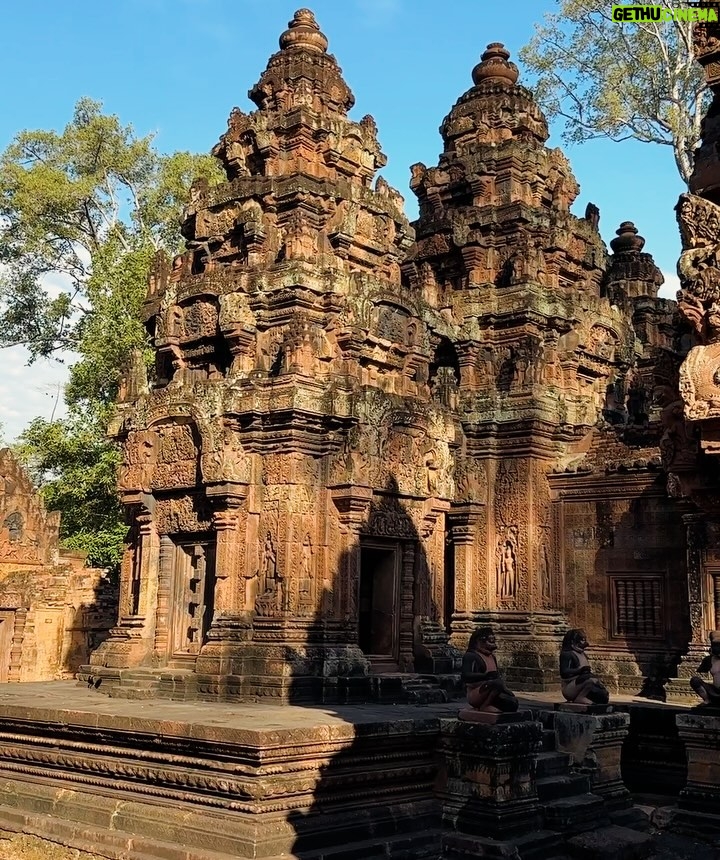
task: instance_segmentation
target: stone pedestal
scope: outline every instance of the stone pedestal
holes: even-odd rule
[[[688,774],[686,786],[680,794],[678,805],[679,809],[673,825],[675,829],[704,838],[720,839],[720,710],[713,709],[704,713],[700,710],[677,715],[676,719],[679,735],[685,746],[688,765]]]
[[[484,610],[473,614],[474,626],[491,626],[495,632],[499,645],[496,656],[502,668],[504,677],[509,687],[515,691],[552,692],[559,691],[560,685],[557,669],[558,654],[568,625],[565,615],[557,611],[539,611],[531,612],[504,610]]]
[[[440,763],[436,787],[436,793],[442,805],[444,857],[510,856],[513,849],[523,843],[554,839],[554,834],[542,832],[542,818],[536,789],[536,760],[542,741],[542,727],[540,723],[527,719],[493,725],[446,719],[441,721],[441,732],[439,748]]]
[[[621,771],[621,757],[623,743],[629,732],[630,716],[626,713],[610,713],[592,714],[592,706],[584,713],[573,711],[566,705],[561,705],[554,715],[554,723],[557,751],[570,754],[575,768],[586,772],[590,778],[591,791],[605,800],[606,808],[611,812],[632,807],[632,798],[623,781]]]

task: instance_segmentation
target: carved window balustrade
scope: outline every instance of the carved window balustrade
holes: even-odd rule
[[[663,637],[665,632],[663,589],[663,577],[659,575],[643,575],[622,574],[611,576],[610,581],[612,620],[612,637],[635,639],[658,639]]]

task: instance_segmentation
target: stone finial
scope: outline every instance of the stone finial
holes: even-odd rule
[[[476,85],[487,82],[506,83],[513,85],[518,81],[519,71],[516,65],[509,61],[510,53],[502,43],[495,42],[488,45],[486,50],[481,56],[481,62],[474,67],[472,74],[473,80]]]
[[[328,46],[328,40],[321,30],[315,19],[314,14],[308,9],[304,8],[295,12],[293,18],[288,24],[288,29],[280,37],[279,42],[281,50],[286,50],[290,48],[301,48],[308,51],[319,53],[325,53]]]
[[[621,222],[620,227],[616,230],[617,238],[612,239],[610,243],[613,253],[633,252],[640,253],[645,245],[645,240],[642,236],[638,235],[638,230],[632,221]]]

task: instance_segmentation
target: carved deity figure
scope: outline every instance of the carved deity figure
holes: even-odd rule
[[[302,546],[301,561],[301,567],[300,576],[307,579],[311,579],[313,565],[312,561],[314,553],[314,549],[310,533],[306,533]]]
[[[277,566],[277,555],[273,543],[271,534],[268,531],[264,547],[263,566],[263,574],[266,585],[272,580],[276,580]]]
[[[513,547],[510,541],[506,541],[500,551],[497,575],[499,595],[501,599],[514,599],[517,591],[517,578],[516,561]]]
[[[705,706],[720,708],[720,629],[710,633],[710,653],[703,659],[698,668],[697,672],[709,673],[713,679],[712,683],[704,680],[697,674],[690,679],[690,685],[700,698]]]
[[[270,533],[268,531],[264,545],[261,572],[261,586],[263,590],[256,599],[255,610],[259,616],[272,616],[282,608],[283,601],[287,601],[289,596],[282,577],[278,575],[277,566],[277,553]]]
[[[6,530],[7,528],[8,538],[11,543],[17,543],[21,540],[24,526],[22,514],[18,512],[12,512],[6,519],[3,525]]]
[[[563,640],[560,656],[560,673],[562,694],[567,701],[577,704],[588,705],[596,704],[601,705],[608,704],[610,694],[598,677],[594,676],[585,653],[589,645],[585,632],[579,629],[571,629],[566,634]]]
[[[466,685],[467,701],[471,708],[483,713],[494,714],[514,712],[518,710],[519,704],[515,694],[510,691],[500,677],[498,666],[494,653],[498,649],[495,636],[491,627],[480,627],[470,637],[467,651],[462,659],[461,680]]]

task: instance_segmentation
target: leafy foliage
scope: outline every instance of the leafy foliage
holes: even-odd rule
[[[527,69],[537,77],[536,95],[549,117],[564,120],[564,139],[570,143],[604,136],[616,141],[628,139],[671,146],[679,174],[687,184],[692,170],[692,153],[700,138],[700,124],[710,101],[701,70],[693,58],[691,22],[662,22],[616,23],[611,18],[611,4],[605,0],[557,0],[558,11],[545,16],[528,45],[521,50],[520,57]],[[669,0],[664,6],[687,5]]]
[[[144,350],[149,363],[151,352],[140,314],[152,258],[159,248],[176,254],[180,243],[179,220],[192,178],[201,175],[213,183],[222,177],[214,158],[182,152],[162,156],[153,147],[152,136],[139,137],[115,116],[103,115],[100,103],[82,98],[64,131],[22,131],[0,157],[0,346],[25,345],[32,360],[70,350],[78,356],[65,392],[70,418],[60,421],[35,420],[24,432],[17,450],[32,470],[49,508],[62,511],[62,535],[66,546],[89,551],[91,563],[109,567],[117,563],[124,532],[115,491],[118,454],[104,436],[107,419],[117,394],[121,372],[133,348]]]
[[[95,425],[86,423],[79,418],[50,422],[37,418],[26,428],[17,451],[37,482],[41,484],[44,500],[49,509],[62,511],[61,536],[66,547],[88,551],[90,563],[100,567],[111,567],[117,566],[126,529],[122,523],[120,507],[115,490],[118,461],[118,453],[97,431]]]

